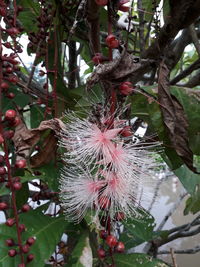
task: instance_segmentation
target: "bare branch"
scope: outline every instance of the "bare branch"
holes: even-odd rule
[[[96,2],[92,0],[88,0],[87,3],[87,21],[89,28],[89,34],[88,32],[89,37],[91,52],[94,54],[100,52],[101,49],[99,35],[100,37],[100,32],[99,13],[99,7],[96,3]]]
[[[70,40],[68,45],[69,49],[69,64],[68,81],[68,86],[70,89],[74,89],[76,85],[76,77],[77,65],[77,61],[76,46],[76,42],[72,40]]]
[[[196,61],[187,68],[184,70],[173,79],[170,82],[171,85],[174,85],[175,84],[190,74],[195,70],[199,68],[200,66],[200,59],[197,59]]]
[[[147,212],[150,212],[155,202],[157,197],[158,197],[158,192],[160,189],[160,187],[163,182],[166,178],[168,176],[165,176],[163,177],[159,180],[158,181],[155,188],[153,197],[151,202],[147,210],[149,211]]]
[[[163,53],[165,49],[171,42],[175,37],[180,30],[186,28],[192,23],[199,17],[200,13],[199,4],[200,6],[200,0],[195,1],[187,1],[181,0],[183,1],[176,1],[178,2],[172,1],[170,3],[170,13],[163,27],[161,28],[160,33],[158,37],[154,43],[143,53],[142,57],[145,58],[155,59],[159,59],[160,57]]]
[[[173,248],[170,248],[170,252],[173,264],[173,267],[178,267],[176,262],[176,258],[175,257]]]
[[[84,16],[83,15],[85,11],[84,12],[85,8],[86,0],[82,0],[79,5],[77,9],[73,25],[72,26],[68,37],[69,39],[67,40],[70,40],[71,37],[74,33],[78,23],[81,19],[82,17],[82,20]]]
[[[189,31],[194,45],[198,54],[199,58],[200,56],[200,45],[197,35],[194,24],[191,24],[189,27]]]
[[[163,220],[160,224],[157,229],[159,231],[163,229],[161,228],[163,228],[165,224],[175,211],[178,207],[184,198],[187,194],[187,192],[185,192],[181,194],[180,195],[178,199],[169,211],[165,216]]]
[[[173,253],[178,254],[194,254],[200,251],[200,247],[199,245],[191,249],[179,250],[173,250]],[[170,254],[171,252],[167,250],[161,250],[160,252],[159,250],[157,254],[161,255],[162,254]]]
[[[32,68],[30,73],[29,78],[27,82],[26,87],[29,87],[33,78],[36,67],[36,62],[38,58],[38,54],[40,49],[41,43],[42,41],[40,40],[37,47],[36,52],[35,58],[33,63]]]
[[[140,51],[142,52],[144,48],[145,43],[144,36],[144,13],[140,10],[144,10],[142,8],[142,0],[137,0],[138,15],[139,17],[139,41]]]
[[[186,83],[184,84],[179,85],[181,86],[191,88],[196,87],[194,86],[200,85],[200,71],[197,71],[195,75],[193,75],[191,79]]]
[[[186,237],[197,235],[199,232],[200,234],[200,227],[195,228],[194,230],[188,231],[181,231],[176,233],[172,235],[166,239],[161,241],[158,246],[159,247],[176,239]]]
[[[169,234],[179,231],[179,232],[183,231],[190,230],[191,226],[192,227],[200,224],[200,215],[196,217],[192,222],[179,226],[173,228],[169,230],[168,229],[168,234]]]

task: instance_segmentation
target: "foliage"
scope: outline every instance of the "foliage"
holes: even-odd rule
[[[88,220],[88,215],[78,224],[71,223],[65,217],[59,194],[59,177],[64,164],[68,169],[70,164],[62,159],[66,151],[58,146],[58,140],[65,121],[64,112],[73,112],[82,118],[92,111],[92,120],[98,120],[103,112],[98,113],[98,108],[103,104],[105,111],[114,109],[111,117],[116,115],[118,110],[122,110],[120,120],[127,120],[132,134],[145,124],[147,128],[144,139],[154,144],[159,142],[159,147],[152,145],[154,151],[162,156],[163,160],[179,179],[188,193],[184,214],[195,214],[200,211],[200,167],[199,163],[200,149],[200,131],[199,116],[200,112],[199,71],[199,45],[195,41],[199,36],[199,9],[200,1],[151,1],[143,0],[133,1],[128,14],[122,0],[101,2],[108,2],[107,8],[93,0],[82,1],[28,0],[0,0],[0,145],[1,153],[4,157],[0,159],[0,203],[6,203],[7,208],[3,210],[6,220],[13,217],[16,223],[11,228],[4,223],[0,224],[0,266],[47,266],[59,264],[66,266],[87,266],[83,259],[92,253],[93,266],[130,266],[144,266],[148,267],[169,266],[157,258],[158,247],[168,242],[168,232],[157,231],[153,216],[138,205],[139,218],[113,219],[112,223],[106,221],[101,208],[98,217],[93,216]],[[119,241],[124,243],[126,251],[148,241],[151,247],[146,254],[132,253],[127,255],[119,253],[103,239],[99,237],[99,232],[104,229],[110,234],[116,235]],[[37,239],[26,254],[22,249],[30,236]],[[22,50],[32,57],[31,69],[23,60]],[[100,258],[97,252],[99,247],[106,250],[106,257]],[[8,110],[16,111],[16,115],[9,119],[5,116]],[[4,241],[11,238],[15,241],[12,247],[7,247]],[[11,249],[15,249],[19,255],[12,257],[7,254]],[[33,261],[28,262],[27,257],[30,253],[34,255]],[[67,234],[68,239],[65,243],[61,238],[63,233]],[[24,224],[27,230],[19,232],[20,224]],[[23,207],[28,203],[30,207],[24,212]],[[131,124],[131,119],[137,117],[136,123]],[[18,161],[23,166],[17,168]],[[27,48],[24,41],[28,39]]]

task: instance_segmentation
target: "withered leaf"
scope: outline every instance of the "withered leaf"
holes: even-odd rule
[[[170,72],[163,60],[160,65],[158,79],[158,97],[163,117],[164,123],[168,130],[170,139],[174,148],[179,156],[181,157],[184,162],[192,171],[196,172],[196,170],[193,166],[193,154],[189,146],[188,127],[188,122],[182,106],[176,98],[170,94],[169,80],[169,76]]]
[[[33,168],[37,168],[45,164],[46,164],[54,158],[55,158],[55,155],[57,147],[57,139],[53,133],[52,131],[46,138],[42,145],[42,147],[40,151],[36,154],[30,158],[30,166]]]
[[[16,127],[15,133],[13,139],[12,139],[14,143],[17,156],[20,157],[28,158],[29,157],[33,147],[38,143],[40,139],[42,134],[48,129],[52,130],[46,138],[46,140],[44,140],[44,144],[48,141],[50,145],[44,145],[45,148],[43,150],[45,151],[38,152],[37,157],[44,157],[43,161],[44,160],[49,159],[49,155],[50,151],[48,150],[54,151],[56,147],[56,136],[60,134],[59,133],[62,127],[63,123],[61,120],[57,119],[54,119],[46,121],[42,121],[38,128],[30,129],[28,129],[23,121]],[[42,162],[42,159],[40,158],[39,162]],[[36,164],[37,163],[32,164],[35,166]],[[52,146],[51,148],[49,147]]]
[[[116,80],[117,83],[118,80],[127,79],[130,75],[133,79],[133,72],[135,77],[136,76],[140,75],[145,72],[146,72],[147,68],[149,68],[152,63],[153,62],[145,59],[141,60],[133,55],[128,53],[125,49],[124,49],[119,57],[107,63],[101,64],[98,65],[88,79],[86,86],[87,90],[92,88],[97,82],[102,81],[112,81],[113,84]]]

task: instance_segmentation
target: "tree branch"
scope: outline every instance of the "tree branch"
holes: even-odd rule
[[[158,227],[157,230],[158,231],[162,230],[162,228],[163,228],[165,224],[175,211],[178,207],[184,198],[187,194],[187,192],[185,192],[181,194],[180,195],[178,199],[169,211],[165,216],[163,220]]]
[[[200,46],[199,42],[195,28],[194,24],[191,24],[189,27],[189,31],[194,45],[198,54],[199,58],[200,56]]]
[[[195,75],[193,75],[191,79],[186,83],[184,84],[179,85],[181,86],[191,88],[196,87],[194,86],[200,85],[200,71],[197,71]]]
[[[77,61],[76,46],[76,42],[72,40],[70,40],[68,45],[69,49],[69,64],[68,81],[68,86],[70,89],[74,89],[76,85],[76,77]]]
[[[167,19],[165,24],[164,25],[161,29],[157,39],[156,40],[143,54],[142,57],[145,58],[155,59],[159,59],[162,54],[163,54],[164,50],[172,41],[180,30],[186,28],[198,18],[200,14],[200,0],[195,1],[181,0],[176,2],[174,1],[170,1],[170,15]]]
[[[173,85],[177,83],[184,78],[190,74],[195,70],[199,68],[200,66],[200,58],[198,59],[187,68],[184,70],[174,78],[170,81],[170,85]]]
[[[174,254],[174,250],[171,248],[170,247],[170,252],[173,264],[173,267],[178,267],[176,262],[176,258]]]
[[[194,254],[200,251],[200,246],[198,245],[191,249],[179,250],[174,250],[172,251],[176,254]],[[171,252],[167,250],[161,250],[160,252],[159,250],[157,254],[161,255],[162,254],[170,254]]]
[[[158,192],[160,189],[160,187],[163,182],[163,180],[164,182],[167,176],[165,176],[160,179],[158,181],[155,188],[153,197],[151,202],[147,210],[149,211],[147,212],[150,212],[155,202],[157,197],[158,197]]]
[[[142,0],[137,0],[138,15],[139,17],[139,40],[140,52],[143,52],[145,43],[144,36],[144,13],[140,10],[142,10]]]
[[[93,54],[97,53],[101,51],[100,41],[99,37],[100,33],[99,12],[100,8],[96,3],[94,0],[88,0],[87,3],[87,22],[89,26],[89,31],[88,35],[89,35],[90,46],[92,54]]]

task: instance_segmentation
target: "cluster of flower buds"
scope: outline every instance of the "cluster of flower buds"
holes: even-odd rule
[[[119,90],[121,94],[125,96],[129,95],[133,92],[134,88],[133,84],[130,82],[126,81],[126,82],[121,83],[119,87]]]
[[[117,239],[114,235],[110,234],[107,230],[104,229],[99,231],[99,237],[104,241],[102,245],[100,245],[99,249],[97,250],[98,258],[99,256],[100,260],[104,260],[106,257],[110,256],[111,250],[113,254],[114,253],[124,253],[125,251],[125,246],[123,242],[117,240]],[[124,213],[120,212],[121,213],[116,213],[121,215],[119,215],[120,217],[116,220],[119,221],[120,221],[124,219]],[[107,247],[105,245],[106,243]]]
[[[46,43],[48,39],[49,33],[49,29],[52,23],[53,17],[52,4],[50,3],[46,0],[42,0],[41,3],[41,12],[40,16],[37,17],[37,19],[38,25],[37,23],[38,31],[36,32],[30,32],[28,37],[30,42],[29,41],[28,48],[35,52],[37,51],[37,55],[38,57],[47,55],[46,54]]]
[[[16,6],[16,10],[14,10],[14,12],[9,8],[9,4],[8,1],[2,0],[0,0],[0,16],[3,17],[4,22],[7,26],[7,28],[3,30],[6,32],[10,35],[15,37],[18,34],[24,30],[21,26],[16,20],[16,16],[20,13],[19,12],[23,11],[23,10],[22,6],[18,5]]]
[[[15,72],[19,70],[19,65],[18,67],[19,62],[16,59],[17,55],[15,53],[11,53],[10,55],[5,54],[1,56],[2,64],[2,73],[3,78],[0,85],[2,93],[7,97],[11,99],[15,97],[15,95],[13,92],[9,92],[10,82],[11,84],[15,84],[18,82],[18,78],[15,74]],[[3,44],[5,45],[9,44],[7,43]]]
[[[22,27],[17,27],[14,22],[14,15],[12,14],[8,14],[7,7],[7,6],[4,1],[1,1],[0,4],[1,8],[0,9],[0,14],[4,17],[4,21],[6,25],[6,28],[1,28],[2,34],[6,35],[8,40],[8,36],[12,38],[13,40],[13,44],[9,41],[2,42],[2,48],[1,52],[0,59],[2,66],[2,78],[0,86],[1,87],[1,91],[4,95],[4,96],[9,98],[11,99],[15,97],[15,95],[13,92],[9,92],[10,84],[15,84],[18,82],[18,78],[15,74],[15,72],[19,71],[19,61],[15,58],[17,58],[17,53],[21,53],[22,51],[21,47],[16,43],[15,39],[19,33],[23,31]],[[22,9],[19,5],[18,7],[18,11],[21,11]],[[8,49],[12,50],[11,51],[8,55]],[[4,48],[6,48],[6,52],[4,52]]]
[[[10,109],[5,112],[1,118],[0,145],[4,154],[0,154],[0,181],[1,187],[5,187],[9,189],[11,193],[10,196],[11,198],[8,202],[4,200],[0,201],[0,211],[6,212],[9,208],[13,210],[12,217],[7,217],[6,220],[5,225],[9,227],[17,226],[16,227],[19,236],[26,230],[26,226],[24,224],[20,224],[19,218],[19,214],[22,213],[28,212],[31,208],[28,203],[23,204],[18,210],[15,201],[15,196],[16,192],[21,190],[23,185],[20,177],[15,175],[16,171],[20,169],[23,170],[26,166],[26,159],[18,159],[13,163],[11,163],[11,159],[9,157],[9,153],[8,146],[9,148],[9,143],[14,135],[14,130],[16,126],[20,124],[20,119],[15,110]],[[5,242],[8,247],[11,248],[8,252],[9,257],[13,257],[19,254],[27,254],[35,241],[35,240],[32,236],[26,240],[25,244],[19,242],[19,240],[11,238],[6,240]],[[33,254],[28,254],[26,261],[27,263],[33,260],[34,256]],[[17,266],[25,266],[23,262]]]
[[[117,40],[115,35],[111,34],[109,34],[106,39],[106,43],[109,48],[117,48],[119,45],[119,41]]]

